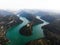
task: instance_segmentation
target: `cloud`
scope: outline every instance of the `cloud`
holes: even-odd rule
[[[60,1],[60,0],[0,0],[0,9],[8,9],[13,10],[26,9],[36,9],[45,10],[49,10],[60,11],[60,5],[59,7]]]

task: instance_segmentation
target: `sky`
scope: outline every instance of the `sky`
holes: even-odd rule
[[[44,10],[48,10],[60,12],[60,0],[0,0],[0,9],[4,9],[7,10],[5,9],[9,10],[13,10],[26,9],[35,9]]]

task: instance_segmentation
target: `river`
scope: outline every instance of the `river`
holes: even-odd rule
[[[30,22],[25,18],[24,17],[20,17],[21,20],[23,20],[23,23],[20,24],[9,29],[8,30],[7,34],[6,32],[6,36],[10,41],[11,42],[7,45],[24,45],[29,41],[36,40],[37,39],[44,38],[44,36],[43,29],[41,27],[49,23],[41,19],[40,20],[44,22],[44,23],[37,25],[33,26],[33,32],[32,30],[33,34],[30,36],[24,36],[19,33],[19,30],[28,23]],[[39,19],[39,18],[38,17],[38,19]]]

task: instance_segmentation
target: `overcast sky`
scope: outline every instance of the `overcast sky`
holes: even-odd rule
[[[13,10],[26,9],[34,9],[47,10],[57,11],[60,12],[60,0],[0,0],[0,9],[6,9]]]

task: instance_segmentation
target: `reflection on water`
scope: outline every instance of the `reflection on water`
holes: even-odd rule
[[[28,23],[30,22],[25,18],[23,17],[19,18],[24,21],[23,22],[23,23],[11,28],[12,29],[9,29],[6,35],[6,36],[10,41],[9,45],[25,45],[25,43],[27,43],[29,41],[36,40],[37,39],[44,38],[43,29],[41,28],[44,24],[45,25],[49,23],[41,19],[39,20],[42,20],[44,23],[37,25],[33,26],[33,34],[32,35],[27,37],[20,34],[19,31],[22,27]]]

